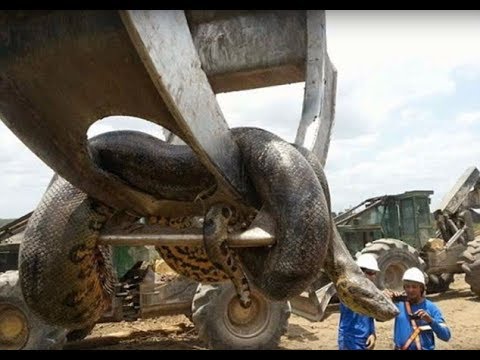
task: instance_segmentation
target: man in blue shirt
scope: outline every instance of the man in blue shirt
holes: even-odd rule
[[[338,336],[338,342],[339,350],[370,350],[374,348],[376,340],[374,318],[354,312],[342,303],[340,303],[340,316]],[[369,280],[373,281],[376,274],[379,270],[376,258],[370,254],[362,254],[357,258],[357,263]]]
[[[394,327],[394,339],[395,349],[408,350],[435,350],[435,335],[440,339],[444,341],[449,341],[451,334],[449,329],[446,324],[440,309],[432,302],[425,298],[425,278],[423,272],[417,268],[411,268],[406,270],[402,278],[406,297],[402,297],[400,293],[389,291],[385,292],[390,295],[400,311],[400,314],[395,318]]]

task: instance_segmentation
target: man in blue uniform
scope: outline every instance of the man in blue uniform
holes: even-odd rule
[[[417,268],[411,268],[406,270],[402,278],[406,295],[407,296],[402,298],[401,294],[390,291],[385,292],[390,295],[400,311],[400,314],[395,318],[394,327],[394,337],[395,349],[402,350],[435,350],[435,335],[440,339],[444,341],[449,341],[451,334],[449,329],[446,324],[440,309],[432,302],[425,298],[425,278],[423,272]]]
[[[374,318],[354,312],[342,303],[340,303],[340,316],[338,336],[338,342],[339,350],[370,350],[374,348],[376,340]],[[377,272],[379,271],[378,265],[375,257],[370,254],[362,254],[357,258],[357,263],[366,275],[369,280],[373,281]]]

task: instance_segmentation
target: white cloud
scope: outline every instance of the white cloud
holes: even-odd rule
[[[327,11],[327,45],[329,54],[338,72],[336,117],[326,170],[332,193],[333,207],[337,211],[373,196],[416,189],[435,190],[432,206],[436,203],[468,166],[479,165],[480,147],[476,147],[480,116],[476,94],[480,93],[480,33],[480,12],[386,11]],[[301,113],[304,85],[300,83],[257,90],[218,95],[218,99],[229,126],[257,126],[274,132],[288,141],[294,140]],[[49,180],[52,172],[0,123],[0,163],[2,171],[0,178],[0,217],[19,216],[35,207]],[[131,120],[109,119],[95,125],[89,135],[120,128],[136,128],[163,138],[160,127]]]
[[[342,123],[354,123],[354,131],[360,133],[371,132],[388,117],[389,113],[397,110],[413,101],[434,95],[448,95],[455,91],[454,71],[458,69],[464,77],[474,78],[480,71],[480,47],[471,44],[477,44],[480,38],[480,12],[466,12],[402,11],[398,12],[382,11],[327,11],[327,43],[329,54],[338,71],[337,118],[339,122],[335,129],[338,137],[351,137],[353,132]],[[345,112],[350,118],[343,119]]]
[[[373,133],[352,138],[340,139],[332,138],[326,163],[326,172],[330,173],[339,169],[341,169],[347,164],[352,164],[359,160],[363,157],[368,155],[371,151],[371,148],[377,143],[379,134]]]
[[[477,43],[480,32],[480,11],[462,12],[404,11],[327,11],[326,25],[328,50],[332,60],[339,69],[345,69],[345,73],[350,78],[355,78],[362,74],[369,75],[372,69],[389,68],[398,64],[408,65],[409,60],[420,61],[435,68],[450,67],[466,64],[477,64],[480,57],[480,48],[472,45]],[[361,70],[368,69],[368,73]]]
[[[422,136],[415,136],[400,144],[387,148],[376,153],[371,149],[366,150],[370,155],[370,159],[356,162],[356,156],[343,164],[351,164],[340,169],[330,170],[327,164],[327,174],[331,190],[335,210],[339,211],[361,202],[367,198],[387,194],[394,194],[412,190],[435,190],[432,199],[432,208],[438,205],[440,200],[469,166],[480,166],[480,147],[471,146],[477,142],[478,135],[465,130],[451,133],[448,129],[442,129],[436,132]],[[343,152],[348,153],[355,152],[356,144],[347,144],[343,143]]]
[[[32,210],[40,200],[40,199],[54,172],[48,167],[35,155],[0,121],[0,168],[1,172],[0,179],[0,218],[11,218],[20,216]]]
[[[432,115],[431,111],[417,108],[419,107],[405,107],[400,113],[401,122],[401,126],[413,126],[418,123],[426,121],[431,119]]]
[[[441,197],[452,185],[468,166],[477,165],[480,155],[474,145],[479,133],[466,131],[465,127],[478,121],[478,112],[470,110],[478,108],[474,102],[462,99],[464,108],[460,107],[455,96],[462,81],[480,82],[480,47],[472,45],[480,41],[480,12],[428,12],[327,11],[328,52],[338,71],[337,113],[334,133],[326,169],[331,187],[334,207],[337,211],[358,203],[369,197],[390,193],[397,193],[414,189],[435,189],[432,205],[436,205]],[[446,117],[436,110],[445,102],[456,115]],[[374,142],[364,143],[369,134],[373,135]],[[476,85],[472,92],[479,93],[480,86]]]
[[[165,139],[163,127],[152,122],[143,119],[130,116],[109,116],[98,121],[91,125],[87,132],[88,139],[99,134],[116,130],[132,130],[144,132],[148,133],[163,140]]]
[[[293,142],[296,135],[296,130],[300,121],[303,102],[304,83],[293,84],[229,93],[218,94],[217,98],[229,127],[249,126],[262,128],[273,132],[287,141]]]
[[[39,202],[54,173],[52,169],[47,166],[18,139],[4,124],[0,121],[0,167],[1,171],[0,180],[0,218],[11,218],[20,216],[31,211]],[[144,131],[164,140],[164,137],[161,126],[136,118],[130,117],[112,116],[93,124],[86,135],[90,137],[113,130],[126,129]]]
[[[87,137],[89,138],[94,137],[100,134],[112,131],[116,128],[113,124],[104,123],[107,119],[104,120],[101,120],[95,123],[88,129],[87,133]]]
[[[461,126],[467,126],[476,123],[480,123],[480,110],[476,112],[462,113],[457,116],[455,120],[456,123]]]

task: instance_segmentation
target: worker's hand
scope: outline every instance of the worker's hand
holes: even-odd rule
[[[391,299],[394,299],[392,298],[397,297],[401,295],[401,292],[395,291],[388,289],[386,289],[383,291],[385,295]]]
[[[367,339],[366,344],[366,348],[367,350],[371,350],[374,349],[376,341],[376,336],[375,334],[371,334]]]
[[[416,311],[415,314],[419,316],[422,321],[423,319],[426,323],[430,324],[433,320],[431,316],[430,316],[428,312],[422,309],[420,309]]]

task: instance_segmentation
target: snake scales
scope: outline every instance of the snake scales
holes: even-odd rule
[[[296,148],[273,134],[257,128],[240,128],[231,130],[243,156],[247,173],[254,186],[259,204],[275,218],[277,243],[270,248],[250,248],[238,250],[238,257],[250,276],[250,281],[272,300],[285,300],[304,291],[315,278],[324,265],[331,268],[329,274],[334,281],[347,282],[338,293],[363,313],[377,314],[379,318],[391,318],[396,313],[391,303],[381,303],[383,298],[351,265],[352,259],[344,247],[338,246],[339,238],[333,236],[333,224],[330,216],[328,186],[321,167],[312,155],[303,149]],[[112,216],[113,211],[105,204],[100,204],[59,176],[55,176],[28,224],[20,251],[19,265],[22,288],[27,305],[47,322],[71,328],[81,328],[96,321],[109,306],[115,278],[110,261],[109,248],[97,246],[99,232]],[[89,148],[92,159],[97,166],[117,176],[131,186],[162,199],[194,201],[199,194],[215,187],[215,181],[188,147],[168,144],[146,134],[130,131],[118,131],[100,135],[90,140]],[[165,260],[175,271],[199,281],[212,282],[228,279],[227,274],[212,264],[204,248],[173,246],[157,248]],[[357,287],[364,289],[363,299],[355,299]],[[375,308],[376,301],[382,309]]]

